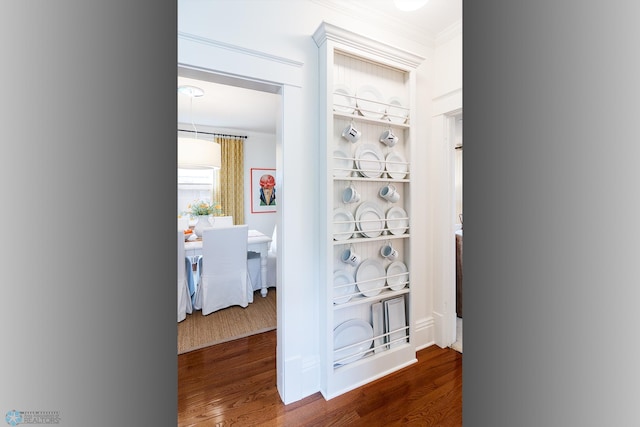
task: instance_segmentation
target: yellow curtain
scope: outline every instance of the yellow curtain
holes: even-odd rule
[[[244,172],[243,149],[243,139],[239,139],[225,136],[226,137],[216,137],[216,142],[220,143],[221,147],[220,193],[220,199],[223,211],[225,215],[232,215],[234,224],[244,224]]]

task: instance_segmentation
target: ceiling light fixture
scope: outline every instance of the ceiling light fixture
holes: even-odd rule
[[[420,9],[428,3],[428,0],[394,0],[394,5],[395,3],[396,8],[402,11],[414,11]]]
[[[190,97],[190,110],[191,122],[194,129],[195,138],[178,138],[178,168],[204,169],[216,169],[221,167],[221,152],[220,145],[215,142],[198,139],[197,129],[193,120],[193,98],[204,96],[204,91],[200,88],[193,86],[186,85],[178,87],[178,93],[185,95]]]

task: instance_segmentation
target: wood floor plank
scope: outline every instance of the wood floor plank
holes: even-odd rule
[[[319,392],[286,406],[281,402],[276,386],[275,348],[276,344],[276,331],[270,331],[186,353],[178,356],[178,427],[195,426],[323,426],[404,426],[408,425],[453,427],[462,425],[462,355],[452,350],[432,346],[417,352],[418,362],[366,385],[326,401]]]

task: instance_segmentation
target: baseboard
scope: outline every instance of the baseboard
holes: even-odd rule
[[[427,317],[429,318],[424,318],[417,321],[415,323],[413,334],[415,347],[417,351],[430,346],[434,344],[435,324],[433,317]]]

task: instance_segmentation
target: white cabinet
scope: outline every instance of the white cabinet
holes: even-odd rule
[[[321,171],[320,198],[328,202],[320,213],[323,241],[320,256],[321,264],[320,317],[322,344],[322,373],[321,390],[325,398],[331,398],[415,362],[415,346],[412,340],[412,259],[411,210],[412,200],[420,194],[411,178],[414,137],[411,132],[415,102],[415,69],[423,59],[415,55],[369,39],[323,22],[314,35],[319,51],[320,77],[320,147]],[[389,143],[389,133],[396,138]]]

